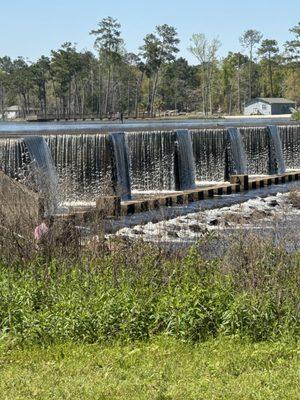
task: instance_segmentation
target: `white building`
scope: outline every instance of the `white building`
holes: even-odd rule
[[[15,105],[5,108],[4,113],[4,119],[7,120],[12,120],[20,118],[24,118],[24,111],[21,107],[17,105]],[[38,108],[30,107],[27,112],[27,115],[35,115],[40,112],[40,109]],[[2,114],[0,114],[0,119],[2,119]]]
[[[5,110],[4,114],[4,118],[8,120],[11,120],[22,117],[21,116],[22,110],[20,109],[22,108],[17,105],[12,105],[14,106],[7,107]]]
[[[283,98],[263,98],[255,98],[248,101],[245,105],[244,111],[244,115],[272,115],[287,114],[291,114],[295,111],[296,107],[296,103],[294,101]]]

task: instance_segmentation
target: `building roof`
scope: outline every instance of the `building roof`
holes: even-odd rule
[[[13,106],[8,107],[4,110],[7,112],[13,112],[22,111],[22,108],[21,107],[17,105],[13,105]],[[29,107],[28,110],[31,111],[38,111],[41,110],[37,107]]]
[[[19,111],[20,109],[21,108],[17,105],[13,105],[13,106],[8,107],[7,106],[6,111]]]
[[[252,99],[246,104],[251,104],[256,102],[258,101],[262,101],[269,104],[295,104],[295,101],[283,98],[267,98],[260,97]]]
[[[295,103],[295,101],[283,98],[258,98],[270,104],[288,104]]]

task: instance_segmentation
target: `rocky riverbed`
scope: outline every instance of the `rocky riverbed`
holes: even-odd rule
[[[156,242],[183,245],[198,241],[210,233],[218,236],[218,240],[226,240],[229,236],[243,234],[257,234],[265,236],[271,236],[278,240],[289,241],[293,247],[299,245],[300,241],[300,192],[298,188],[292,189],[287,193],[279,193],[265,197],[257,197],[241,203],[214,209],[208,209],[191,213],[166,220],[155,222],[149,222],[145,224],[138,224],[132,227],[123,227],[116,232],[116,235],[136,240],[143,240],[149,242]]]

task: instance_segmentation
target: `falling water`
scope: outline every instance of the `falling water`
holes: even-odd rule
[[[277,127],[278,126],[271,125],[267,127],[269,136],[270,138],[270,169],[269,173],[272,174],[277,174],[275,173],[283,174],[286,170],[285,162],[284,160],[282,147],[281,140]]]
[[[5,138],[0,140],[0,169],[7,175],[11,178],[23,182],[26,178],[27,172],[28,172],[26,160],[27,159],[23,141],[21,139],[13,138]],[[28,157],[28,164],[30,161]]]
[[[292,125],[288,126],[282,126],[278,128],[280,135],[286,167],[288,169],[299,169],[300,165],[300,127],[296,125]]]
[[[63,202],[94,202],[99,195],[113,193],[112,182],[113,169],[111,159],[111,150],[113,146],[113,142],[108,135],[102,134],[78,132],[60,132],[48,134],[43,136],[49,146],[59,178],[59,200]],[[132,189],[136,191],[161,190],[175,190],[174,167],[174,146],[176,139],[176,132],[168,130],[159,131],[139,131],[125,133],[125,140],[128,147],[129,167],[129,173]],[[232,151],[225,151],[229,135],[226,128],[212,128],[194,129],[190,131],[195,159],[196,181],[223,181],[225,164],[229,161],[233,174],[234,166]],[[5,137],[0,135],[0,169],[14,179],[26,184],[30,183],[31,171],[31,156],[23,138]],[[240,127],[240,132],[242,136],[247,160],[249,160],[248,171],[252,174],[267,174],[269,170],[269,137],[267,127]],[[283,153],[287,168],[300,169],[300,125],[278,127],[279,132],[282,142]]]
[[[173,131],[142,131],[140,132],[127,132],[126,139],[128,145],[130,162],[130,177],[133,190],[146,191],[174,190],[174,176],[173,172],[174,156],[174,146],[175,136]]]
[[[58,179],[56,171],[49,148],[44,138],[40,136],[25,136],[23,141],[29,153],[31,161],[31,165],[33,172],[33,176],[38,190],[44,195],[46,208],[47,213],[53,213],[57,207],[58,199]]]
[[[240,130],[246,155],[247,162],[247,166],[248,174],[257,175],[261,175],[268,174],[269,168],[269,140],[266,127],[244,127],[239,129]]]
[[[175,190],[186,190],[190,189],[195,188],[195,161],[194,157],[191,137],[190,133],[186,130],[176,130],[175,155],[174,169],[175,181]]]
[[[247,172],[247,163],[246,156],[240,131],[238,128],[228,128],[228,132],[229,136],[231,153],[233,164],[233,170],[232,172],[236,174],[246,174]]]
[[[93,202],[101,195],[112,195],[112,189],[111,176],[112,174],[110,153],[108,144],[107,135],[99,134],[80,134],[61,134],[45,136],[47,142],[56,166],[59,179],[59,191],[62,202],[83,203],[89,203]]]
[[[225,130],[220,128],[218,129],[199,129],[190,131],[192,139],[196,169],[196,181],[224,181],[225,150],[227,142],[227,134]]]
[[[125,137],[124,133],[115,132],[110,134],[110,139],[112,143],[112,148],[113,170],[114,175],[113,184],[114,184],[116,193],[120,195],[122,200],[127,200],[131,199],[131,188],[129,170],[129,164],[127,146],[125,141]]]

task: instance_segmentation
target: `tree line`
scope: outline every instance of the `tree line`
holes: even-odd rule
[[[119,111],[133,118],[148,116],[153,117],[168,110],[176,110],[180,112],[189,112],[196,111],[205,115],[242,113],[244,103],[253,97],[288,97],[300,104],[300,22],[289,30],[293,36],[292,40],[286,42],[280,51],[277,41],[271,38],[264,38],[261,32],[253,29],[246,30],[240,37],[241,52],[228,52],[227,57],[221,58],[217,55],[221,45],[219,38],[210,40],[202,33],[194,34],[190,40],[189,50],[197,64],[191,66],[184,57],[177,57],[179,41],[176,29],[166,24],[157,26],[153,32],[146,35],[137,53],[127,52],[121,33],[120,23],[110,16],[101,20],[90,34],[95,38],[94,45],[96,52],[78,50],[75,44],[66,41],[58,50],[52,50],[50,57],[42,56],[34,63],[22,57],[15,59],[6,56],[0,57],[0,112],[3,116],[7,107],[16,104],[20,106],[24,117],[36,110],[45,117],[52,115],[58,118],[91,115],[101,118],[110,117]]]

